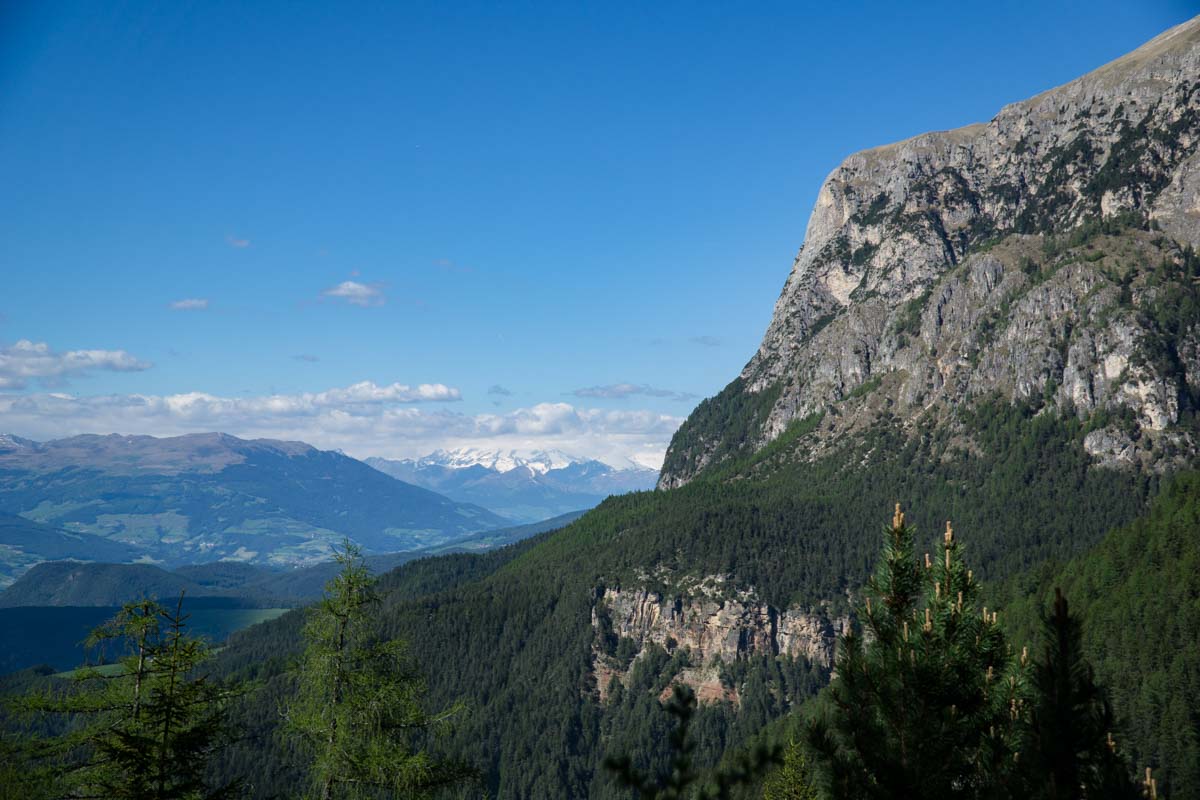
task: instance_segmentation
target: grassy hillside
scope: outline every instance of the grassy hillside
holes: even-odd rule
[[[88,534],[67,531],[13,514],[0,512],[0,587],[7,586],[32,565],[45,560],[76,559],[107,561],[133,560],[140,553],[135,547]]]

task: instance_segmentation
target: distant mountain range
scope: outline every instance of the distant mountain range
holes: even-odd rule
[[[327,559],[334,545],[347,536],[370,552],[394,552],[444,544],[475,533],[508,525],[510,521],[484,508],[452,500],[427,489],[399,481],[340,453],[318,450],[304,443],[245,439],[216,433],[171,437],[83,435],[44,443],[0,435],[0,516],[0,551],[0,586],[36,562],[63,557],[110,561],[148,560],[168,566],[230,559],[281,567],[308,564]]]
[[[525,451],[512,449],[504,450],[469,447],[450,449],[439,449],[419,459],[411,459],[404,462],[430,466],[439,466],[457,469],[478,466],[499,472],[507,472],[520,467],[527,467],[535,472],[541,474],[587,460],[576,457],[557,449]]]
[[[658,472],[633,462],[618,468],[594,459],[579,458],[554,449],[527,452],[464,448],[453,450],[440,450],[418,459],[392,460],[370,457],[365,463],[392,477],[439,493],[459,502],[476,504],[515,521],[530,522],[569,512],[593,507],[609,495],[651,489],[657,481]]]

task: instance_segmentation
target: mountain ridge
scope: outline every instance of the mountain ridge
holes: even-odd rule
[[[167,437],[115,434],[84,434],[43,442],[8,435],[0,436],[0,469],[11,466],[48,472],[66,466],[78,466],[86,460],[89,464],[103,463],[111,473],[125,470],[131,473],[177,474],[184,472],[217,472],[227,466],[243,462],[255,452],[267,452],[293,456],[320,451],[304,442],[266,439],[242,439],[219,431]]]
[[[135,560],[139,555],[137,548],[89,534],[70,532],[14,514],[0,512],[0,574],[0,588],[7,586],[28,568],[40,562],[68,558],[107,560]]]
[[[345,536],[359,543],[369,552],[390,552],[439,544],[474,532],[506,525],[510,521],[479,506],[456,502],[435,492],[394,479],[338,452],[319,450],[305,443],[258,439],[244,440],[221,432],[171,437],[85,435],[41,443],[6,437],[0,451],[0,510],[76,534],[94,536],[134,548],[141,556],[167,566],[230,559],[280,565],[322,561]]]

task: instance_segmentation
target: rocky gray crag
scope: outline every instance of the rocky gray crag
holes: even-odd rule
[[[1066,414],[1115,413],[1122,421],[1090,432],[1085,446],[1103,463],[1161,469],[1194,453],[1194,439],[1180,424],[1200,386],[1200,320],[1178,317],[1194,293],[1192,247],[1200,243],[1200,16],[1078,80],[1002,109],[990,123],[934,133],[852,155],[827,178],[821,189],[803,242],[760,348],[738,378],[718,396],[700,405],[671,442],[659,488],[680,486],[706,467],[753,453],[811,414],[825,414],[809,447],[817,453],[843,434],[877,419],[883,409],[903,421],[987,396],[1044,404]]]
[[[710,576],[690,582],[681,593],[670,596],[643,588],[622,589],[607,587],[597,597],[592,610],[592,625],[597,634],[592,654],[592,667],[598,699],[605,702],[612,679],[627,681],[633,669],[602,651],[600,644],[608,630],[612,637],[632,641],[640,658],[652,644],[669,651],[687,649],[690,665],[676,679],[693,686],[701,702],[726,700],[738,703],[738,687],[721,685],[719,665],[754,656],[787,656],[804,659],[823,669],[833,669],[836,639],[849,628],[848,616],[831,616],[826,609],[809,610],[800,608],[779,609],[761,601],[753,590],[741,590],[731,597],[721,576]]]

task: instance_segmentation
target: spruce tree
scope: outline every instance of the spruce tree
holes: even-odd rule
[[[1022,660],[1013,657],[993,611],[974,607],[978,584],[961,559],[961,548],[948,522],[938,554],[917,556],[914,532],[897,504],[892,524],[884,530],[883,553],[875,573],[866,586],[856,614],[860,628],[843,636],[825,707],[809,727],[809,739],[832,798],[894,800],[1002,797],[1016,761],[1024,684]]]
[[[211,653],[206,642],[188,634],[182,594],[174,611],[147,599],[126,604],[115,618],[93,632],[87,643],[101,646],[115,644],[127,653],[118,663],[105,668],[83,667],[76,671],[70,687],[49,690],[20,699],[18,705],[24,712],[59,717],[64,735],[29,742],[24,751],[31,761],[26,774],[28,797],[102,798],[140,800],[214,800],[236,796],[241,789],[237,782],[215,787],[206,784],[205,771],[209,758],[232,737],[226,711],[236,691],[211,680],[198,670]]]
[[[1042,615],[1042,652],[1032,670],[1027,733],[1022,774],[1025,783],[1024,796],[1041,800],[1079,800],[1083,798],[1138,798],[1142,793],[1132,780],[1129,767],[1119,753],[1114,733],[1115,721],[1105,690],[1096,683],[1092,669],[1083,656],[1080,620],[1070,613],[1067,600],[1057,588],[1051,613]]]
[[[312,758],[308,768],[311,798],[399,796],[407,798],[427,797],[437,789],[465,782],[474,773],[461,764],[438,761],[420,747],[424,739],[462,709],[458,706],[432,716],[423,709],[425,683],[401,641],[385,640],[379,635],[377,614],[380,602],[375,579],[370,575],[358,548],[347,540],[336,557],[343,569],[326,586],[324,598],[312,608],[304,632],[306,647],[297,675],[297,695],[284,712],[286,729]]]

